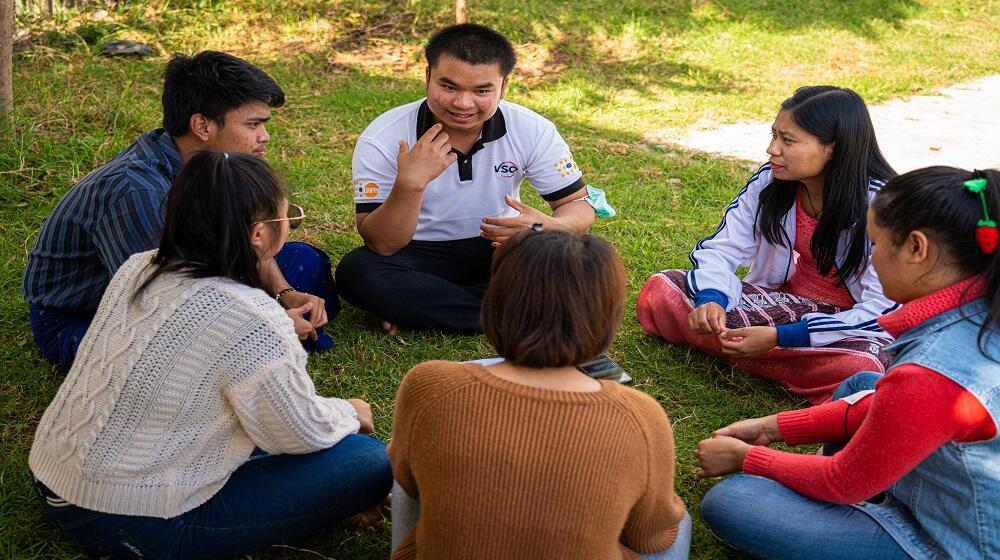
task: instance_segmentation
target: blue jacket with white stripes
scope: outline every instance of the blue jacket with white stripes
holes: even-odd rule
[[[780,287],[795,274],[794,242],[796,229],[796,215],[794,208],[785,215],[782,222],[787,246],[773,244],[767,241],[757,226],[760,193],[772,183],[770,164],[764,164],[747,182],[727,208],[720,224],[714,233],[698,242],[689,256],[693,266],[687,275],[688,294],[696,306],[713,301],[730,311],[737,306],[742,289],[736,270],[741,266],[751,266],[743,281],[771,289]],[[870,261],[871,244],[866,242],[866,265],[860,274],[840,274],[855,303],[852,308],[833,314],[815,313],[805,314],[800,322],[778,326],[779,346],[823,346],[851,337],[892,339],[876,322],[879,317],[898,308],[898,304],[886,298]],[[844,230],[838,240],[836,264],[842,263],[847,253],[851,230]],[[870,177],[868,189],[870,201],[885,182]]]

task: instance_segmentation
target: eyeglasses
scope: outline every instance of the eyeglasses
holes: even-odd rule
[[[289,229],[296,229],[302,224],[303,220],[306,216],[302,207],[292,204],[288,204],[287,217],[256,221],[253,225],[261,223],[284,221],[289,221]]]

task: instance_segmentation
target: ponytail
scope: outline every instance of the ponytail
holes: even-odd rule
[[[257,254],[249,241],[249,231],[254,221],[275,217],[285,196],[282,184],[270,166],[261,159],[247,154],[231,154],[200,150],[187,161],[173,184],[166,200],[165,221],[157,254],[151,261],[152,271],[132,295],[133,302],[161,274],[179,271],[188,277],[199,278],[222,276],[258,289],[263,287]]]
[[[948,258],[950,265],[960,268],[965,275],[982,275],[987,287],[988,314],[979,331],[977,342],[981,352],[990,358],[986,348],[990,337],[1000,333],[1000,297],[996,296],[1000,288],[1000,251],[993,242],[1000,234],[995,223],[1000,216],[1000,170],[971,171],[951,167],[935,166],[912,171],[894,178],[880,191],[872,205],[877,222],[891,232],[894,243],[899,246],[911,231],[920,230],[933,237]]]
[[[1000,330],[1000,297],[996,296],[1000,288],[1000,250],[997,246],[997,238],[1000,234],[996,221],[1000,212],[1000,171],[994,170],[974,171],[974,179],[985,179],[985,187],[982,191],[982,197],[985,215],[977,223],[977,243],[982,251],[992,249],[988,257],[984,274],[987,286],[987,296],[989,303],[989,311],[978,336],[978,344],[981,352],[986,353],[985,347],[988,337],[998,334]]]

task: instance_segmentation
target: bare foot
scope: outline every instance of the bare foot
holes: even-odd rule
[[[368,510],[356,514],[344,520],[340,524],[341,527],[347,529],[359,529],[371,533],[379,533],[384,527],[384,520],[390,517],[391,513],[391,493],[382,503]]]
[[[346,529],[359,529],[366,532],[373,533],[381,532],[384,527],[384,517],[379,506],[359,513],[342,521],[340,527]]]
[[[398,325],[385,320],[380,320],[380,325],[383,330],[387,334],[391,336],[395,336],[398,332]]]

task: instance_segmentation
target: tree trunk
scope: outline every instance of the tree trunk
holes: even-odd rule
[[[12,66],[13,44],[14,0],[0,0],[0,118],[4,118],[13,108]]]
[[[456,24],[467,23],[466,0],[456,0],[455,8],[456,20]]]

